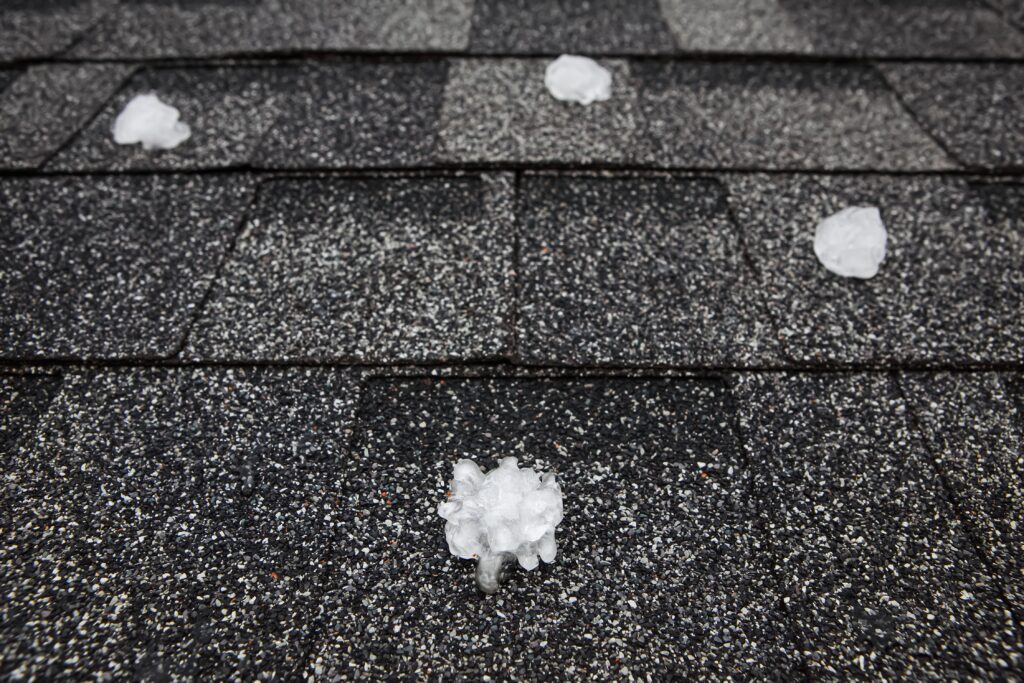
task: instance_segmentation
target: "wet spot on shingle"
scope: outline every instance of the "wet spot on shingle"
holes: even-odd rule
[[[1019,668],[1022,640],[1000,589],[999,577],[989,572],[949,500],[922,442],[910,428],[907,411],[893,380],[885,375],[761,375],[741,375],[736,386],[742,436],[754,474],[755,497],[765,516],[776,558],[776,571],[787,586],[787,604],[811,678],[923,679],[999,679]]]
[[[948,169],[952,163],[903,109],[882,78],[869,67],[810,64],[761,63],[643,62],[631,66],[639,85],[641,115],[646,125],[646,141],[655,164],[708,168],[895,169]]]
[[[620,60],[600,60],[599,64],[612,72],[611,99],[586,106],[555,100],[544,86],[544,73],[549,60],[472,59],[453,61],[445,93],[440,125],[440,157],[446,161],[461,162],[491,161],[584,163],[589,162],[623,162],[645,158],[639,147],[637,94],[628,63]]]
[[[325,168],[355,166],[404,166],[428,163],[433,159],[441,99],[447,74],[447,64],[442,61],[420,61],[413,63],[357,63],[317,65],[304,68],[275,94],[283,110],[276,124],[263,139],[255,158],[255,164],[265,167],[294,168]]]
[[[1024,116],[1019,115],[1024,108],[1024,64],[965,64],[947,63],[935,64],[919,63],[915,64],[883,64],[879,67],[906,104],[926,129],[963,163],[969,166],[999,169],[1024,169]]]
[[[672,36],[664,22],[656,0],[603,0],[599,3],[580,2],[576,0],[475,0],[470,47],[472,51],[486,53],[569,53],[642,54],[672,52],[675,46]]]
[[[728,177],[730,201],[738,223],[746,232],[746,242],[787,354],[793,361],[825,364],[846,363],[988,363],[1021,361],[1024,324],[1019,313],[1024,302],[1024,233],[1019,222],[1001,223],[989,217],[977,192],[961,179],[932,177],[736,176]],[[843,280],[821,267],[813,253],[814,227],[820,219],[850,205],[878,206],[889,233],[887,254],[876,277],[865,281]]]
[[[35,447],[6,463],[5,482],[10,494],[0,499],[5,524],[0,534],[0,580],[4,667],[30,678],[101,677],[240,678],[289,678],[309,635],[315,608],[333,562],[331,549],[340,531],[351,524],[340,500],[356,386],[349,374],[324,370],[145,369],[69,378]]]
[[[710,179],[659,176],[617,177],[536,175],[525,178],[520,196],[521,246],[521,282],[518,352],[527,361],[548,363],[611,364],[725,365],[774,359],[770,330],[750,274],[742,264],[736,229],[729,218],[722,184]]]
[[[493,176],[296,179],[271,181],[261,187],[260,201],[216,287],[187,353],[201,358],[352,360],[390,361],[489,358],[505,352],[510,331],[512,248],[511,177]]]
[[[48,169],[65,170],[187,169],[236,166],[247,164],[263,134],[273,125],[284,105],[281,90],[294,79],[297,70],[285,68],[203,68],[184,69],[152,69],[141,72],[131,79],[82,133],[47,165]],[[114,120],[134,96],[155,92],[160,99],[181,112],[181,120],[191,128],[190,138],[173,150],[162,151],[144,150],[140,145],[117,145],[111,133]]]
[[[46,64],[30,67],[0,93],[0,167],[21,169],[37,167],[75,135],[113,95],[121,84],[134,70],[133,66],[112,64]]]
[[[336,674],[420,678],[437,671],[442,656],[444,671],[456,676],[549,680],[563,678],[757,678],[796,675],[794,657],[762,537],[750,523],[748,478],[732,423],[734,408],[727,388],[719,381],[545,380],[442,380],[434,379],[369,381],[361,401],[348,500],[356,512],[347,540],[336,547],[345,566],[321,605],[325,636],[309,657],[309,673],[327,679]],[[443,522],[436,512],[456,460],[469,456],[488,468],[507,455],[518,455],[522,464],[555,471],[564,493],[565,513],[556,561],[531,572],[514,570],[496,596],[481,597],[473,583],[473,564],[451,556],[444,541]]]
[[[959,513],[975,535],[980,548],[1004,586],[1019,618],[1024,614],[1024,563],[1020,550],[1024,545],[1024,463],[1021,459],[1024,448],[1024,414],[1021,403],[1021,376],[1016,374],[959,373],[934,375],[904,374],[899,379],[921,428],[922,435],[955,499]]]
[[[184,333],[240,223],[250,195],[250,181],[239,177],[189,177],[165,176],[140,177],[9,178],[0,187],[0,275],[0,325],[4,358],[152,358],[173,354],[183,341]]]
[[[13,453],[17,443],[33,432],[35,426],[59,388],[61,383],[60,376],[51,375],[19,374],[0,374],[0,452],[6,457]]]

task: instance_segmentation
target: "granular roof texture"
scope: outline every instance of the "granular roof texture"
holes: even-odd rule
[[[1017,680],[1024,668],[1024,99],[1024,8],[1019,1],[749,0],[11,0],[0,4],[0,680]],[[566,506],[555,563],[509,573],[499,593],[484,597],[473,584],[473,563],[450,555],[437,511],[457,459],[472,458],[488,469],[508,455],[557,474]],[[821,267],[811,247],[818,220],[851,205],[876,205],[888,229],[887,255],[873,280],[844,280]],[[112,122],[132,97],[148,92],[178,109],[192,136],[172,151],[114,143]],[[544,87],[545,66],[562,52],[591,55],[612,73],[612,98],[586,106],[554,100]]]

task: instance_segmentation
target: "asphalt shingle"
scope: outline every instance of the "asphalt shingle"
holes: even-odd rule
[[[320,370],[143,369],[70,378],[52,407],[33,450],[6,464],[5,483],[11,495],[0,500],[5,521],[0,537],[0,636],[3,669],[15,679],[124,678],[155,680],[217,679],[224,680],[286,679],[301,662],[317,600],[333,562],[331,548],[341,529],[352,524],[339,499],[356,390],[349,374]]]
[[[1020,0],[986,0],[987,3],[1000,11],[1007,20],[1024,30],[1024,1]]]
[[[329,680],[332,676],[424,678],[444,672],[453,677],[541,680],[568,678],[787,678],[797,672],[773,575],[761,567],[766,551],[750,522],[748,477],[730,417],[734,410],[727,388],[719,381],[597,381],[384,379],[368,382],[363,393],[348,496],[358,513],[343,549],[346,574],[336,574],[322,604],[323,642],[311,652],[308,673]],[[565,518],[557,533],[559,548],[556,561],[531,572],[514,569],[497,595],[481,597],[473,582],[473,564],[449,555],[436,505],[443,499],[454,461],[469,456],[488,469],[507,455],[519,455],[522,465],[555,470],[564,492]]]
[[[764,513],[777,559],[776,574],[786,583],[788,611],[797,628],[797,648],[804,654],[811,679],[1004,679],[1024,666],[1022,642],[997,578],[986,569],[948,498],[922,443],[909,426],[905,407],[894,381],[886,375],[749,375],[736,378],[741,432],[754,473],[756,497]]]
[[[296,69],[223,68],[147,69],[135,75],[82,133],[47,165],[47,170],[143,170],[229,167],[247,164],[262,136],[273,124],[284,106],[281,90],[295,75]],[[114,120],[134,96],[154,92],[163,102],[180,110],[182,121],[191,127],[191,137],[174,149],[161,151],[144,150],[140,144],[120,145],[114,142],[112,132]]]
[[[263,139],[255,159],[256,165],[280,168],[313,168],[387,166],[403,166],[429,163],[434,157],[439,112],[447,74],[447,64],[442,61],[419,61],[406,63],[344,63],[307,66],[276,94],[283,110],[277,123]]]
[[[946,373],[937,375],[903,374],[900,382],[939,470],[954,495],[958,510],[978,539],[981,551],[1004,583],[1011,603],[1019,608],[1018,618],[1024,617],[1024,560],[1020,551],[1024,544],[1024,424],[1024,393],[1020,375],[988,373]]]
[[[1020,315],[1024,301],[1024,227],[1018,215],[1000,217],[989,205],[1003,206],[1022,191],[1019,186],[972,184],[961,178],[910,176],[786,176],[738,175],[727,177],[730,201],[787,355],[796,362],[822,364],[869,363],[1013,363],[1021,361],[1024,323]],[[820,220],[852,204],[878,206],[889,233],[887,253],[878,275],[870,280],[845,279],[826,271],[813,254],[814,230]]]
[[[143,0],[123,3],[71,50],[78,57],[107,58],[203,57],[268,53],[286,53],[325,50],[390,50],[394,51],[461,50],[468,44],[472,0],[286,0]]]
[[[903,109],[883,79],[868,66],[783,63],[679,62],[641,62],[630,65],[638,85],[641,115],[655,164],[707,168],[823,169],[878,170],[939,170],[951,168],[951,161]]]
[[[0,356],[7,358],[154,358],[173,354],[180,346],[187,328],[241,222],[252,184],[245,177],[191,177],[166,175],[146,177],[57,177],[7,178],[0,187],[0,303]]]
[[[636,135],[639,126],[636,88],[627,62],[619,60],[601,60],[600,64],[612,72],[612,99],[587,106],[555,100],[544,87],[544,71],[550,60],[473,59],[453,61],[444,97],[440,126],[440,158],[452,162],[624,162],[645,158]]]
[[[76,40],[108,11],[114,7],[116,0],[5,0],[0,10],[0,60],[31,59],[50,57],[62,52],[73,45]]]
[[[743,264],[736,229],[730,218],[723,185],[716,180],[690,177],[529,175],[523,180],[519,201],[521,274],[517,354],[528,362],[586,365],[622,364],[707,365],[763,364],[775,358],[767,317],[750,273]]]
[[[513,217],[511,175],[281,179],[262,185],[259,203],[215,288],[186,353],[191,357],[254,360],[307,360],[414,361],[487,359],[505,353],[511,333]]]
[[[61,378],[55,375],[17,374],[0,374],[0,453],[3,457],[0,461],[0,473],[2,473],[9,458],[22,438],[33,431],[36,424],[61,384]]]
[[[941,0],[890,2],[886,0],[693,0],[660,0],[662,10],[682,50],[716,52],[892,57],[1018,57],[1024,55],[1024,37],[1003,21],[997,13],[979,3],[956,0]]]
[[[675,42],[662,17],[657,0],[603,0],[599,3],[583,2],[576,0],[476,0],[470,42],[470,51],[482,53],[557,53],[644,54],[671,52],[675,50]]]
[[[114,94],[124,80],[130,76],[134,68],[128,65],[108,64],[43,64],[30,67],[0,93],[0,168],[24,169],[37,167],[75,135]]]
[[[990,169],[1024,169],[1024,118],[1019,114],[1024,108],[1024,64],[943,64],[912,63],[908,64],[882,64],[879,68],[923,126],[966,166]]]

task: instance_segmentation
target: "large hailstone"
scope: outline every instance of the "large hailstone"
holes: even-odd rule
[[[179,121],[180,115],[179,110],[160,101],[156,94],[142,94],[134,97],[117,116],[113,126],[113,136],[116,143],[121,145],[141,143],[146,150],[161,149],[172,149],[190,137],[191,131],[188,125]]]
[[[549,64],[545,72],[545,85],[552,96],[561,101],[571,101],[586,105],[596,101],[609,100],[611,93],[611,73],[591,59],[584,57],[564,54]]]
[[[557,551],[555,528],[563,519],[562,493],[553,473],[537,472],[531,468],[519,469],[516,457],[506,457],[499,462],[499,466],[486,474],[472,460],[464,459],[455,464],[448,500],[439,504],[437,513],[446,520],[445,533],[451,553],[463,559],[478,559],[477,580],[482,590],[491,593],[497,590],[502,566],[506,560],[514,556],[525,570],[533,570],[539,565],[539,559],[549,563],[554,561]]]
[[[867,279],[875,276],[886,254],[887,232],[877,207],[848,207],[821,221],[816,228],[814,243],[814,251],[818,259],[828,270],[841,276]]]

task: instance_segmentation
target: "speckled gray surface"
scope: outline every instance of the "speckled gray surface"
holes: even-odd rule
[[[1006,20],[1024,30],[1024,1],[1020,0],[986,0],[987,4],[1000,11]]]
[[[14,452],[22,438],[33,433],[36,424],[60,386],[62,380],[59,376],[40,374],[12,374],[0,373],[0,452],[4,463]]]
[[[999,169],[1024,169],[1024,118],[1019,114],[1024,108],[1024,64],[945,64],[912,63],[880,65],[880,69],[922,125],[965,165],[978,168]]]
[[[284,105],[281,90],[295,79],[297,68],[225,68],[147,69],[136,74],[78,136],[47,164],[47,170],[79,171],[84,170],[119,170],[216,168],[248,164],[261,138],[277,119]],[[181,120],[190,126],[191,136],[174,149],[160,151],[144,150],[140,144],[120,145],[115,143],[112,134],[114,120],[133,97],[154,92],[163,102],[180,110]]]
[[[525,361],[544,364],[611,365],[629,364],[710,366],[767,365],[777,360],[771,327],[750,270],[743,264],[737,232],[729,217],[724,187],[714,179],[665,176],[575,176],[538,174],[525,176],[520,188],[520,281],[517,356]]]
[[[351,522],[342,496],[356,386],[347,373],[319,370],[140,369],[69,378],[40,429],[36,445],[5,461],[0,560],[0,671],[14,679],[121,678],[156,680],[285,680],[303,661],[317,604],[335,560],[331,548]]]
[[[596,3],[573,0],[475,0],[470,47],[471,52],[514,54],[518,53],[641,54],[672,53],[676,44],[661,14],[657,0],[606,0]]]
[[[106,58],[200,57],[333,50],[454,51],[464,49],[468,42],[472,0],[252,0],[188,0],[181,2],[162,0],[142,0],[121,4],[116,13],[111,13],[70,52],[77,57]]]
[[[271,181],[261,186],[259,203],[217,285],[185,351],[187,357],[247,360],[353,360],[366,361],[483,360],[506,353],[511,332],[512,278],[512,179],[509,175],[301,179]]]
[[[6,0],[0,8],[0,60],[30,59],[52,57],[66,50],[106,13],[114,7],[117,0]]]
[[[733,214],[745,235],[745,242],[787,354],[795,362],[829,365],[849,363],[897,364],[1016,363],[1024,356],[1024,323],[1020,315],[1024,301],[1024,227],[1018,213],[1001,217],[989,207],[1004,206],[1022,191],[1018,186],[967,182],[961,178],[913,176],[789,176],[737,175],[726,177]],[[887,254],[878,275],[870,280],[841,278],[822,267],[813,253],[814,230],[819,220],[850,205],[877,205],[888,230]]]
[[[1024,37],[1001,18],[999,14],[979,3],[960,0],[916,1],[907,2],[823,0],[660,0],[663,13],[681,49],[686,51],[888,57],[1024,57]]]
[[[765,571],[763,535],[750,523],[749,475],[729,415],[733,411],[728,390],[716,381],[560,381],[378,380],[365,386],[348,496],[360,522],[350,527],[344,548],[347,574],[336,573],[321,605],[324,636],[309,657],[309,672],[315,676],[428,678],[433,676],[527,680],[725,677],[790,679],[798,671],[772,572]],[[559,557],[533,572],[514,570],[499,594],[482,598],[474,587],[472,564],[449,555],[436,512],[456,460],[470,456],[490,468],[496,458],[518,454],[522,463],[556,471],[565,495],[565,519],[558,532]]]
[[[679,62],[639,62],[630,65],[638,85],[641,115],[645,122],[647,142],[655,149],[653,162],[659,165],[711,168],[898,170],[949,169],[953,164],[902,108],[882,78],[868,66],[783,63]]]
[[[258,166],[276,168],[314,168],[424,165],[433,160],[439,112],[447,74],[447,63],[438,60],[401,63],[333,63],[305,66],[276,94],[283,110],[276,124],[264,137],[254,160]]]
[[[107,64],[41,64],[30,67],[0,93],[0,168],[24,169],[37,167],[58,150],[113,96],[123,81],[129,77],[134,69],[129,65]]]
[[[1001,578],[987,570],[956,514],[920,438],[910,427],[906,408],[893,380],[885,375],[816,375],[754,374],[735,377],[742,437],[754,472],[754,491],[778,556],[773,571],[785,584],[787,606],[810,679],[925,680],[1007,680],[1024,667],[1024,646],[1001,589]]]
[[[439,158],[453,162],[589,162],[622,163],[646,158],[637,135],[640,124],[635,82],[630,73],[631,66],[623,60],[600,60],[600,64],[612,72],[612,99],[586,106],[554,100],[544,86],[545,69],[550,60],[478,59],[458,59],[451,63],[441,116],[439,138]]]
[[[110,177],[4,178],[0,187],[0,303],[0,358],[153,358],[176,353],[187,328],[241,222],[252,187],[247,177],[191,177],[167,175],[146,177]]]
[[[913,373],[900,376],[900,383],[939,471],[950,488],[959,512],[975,535],[981,552],[1004,583],[1010,602],[1018,607],[1018,619],[1024,618],[1024,560],[1020,551],[1024,544],[1024,388],[1021,375],[1008,373],[924,374]]]

